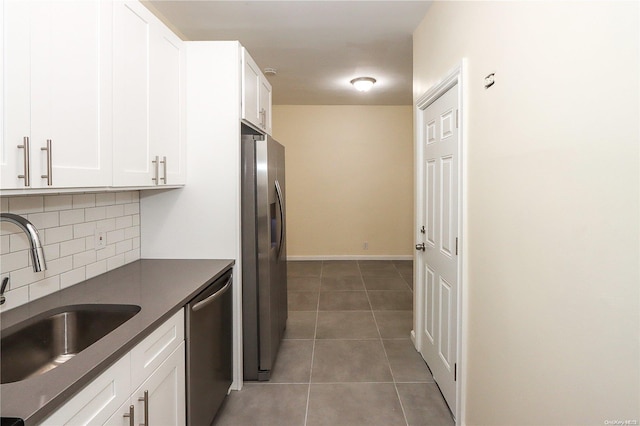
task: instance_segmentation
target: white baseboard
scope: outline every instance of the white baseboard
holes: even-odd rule
[[[310,261],[333,260],[413,260],[413,255],[318,255],[316,256],[287,256],[287,261]]]

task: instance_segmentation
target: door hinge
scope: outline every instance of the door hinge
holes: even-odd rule
[[[456,128],[460,127],[459,126],[459,110],[456,110]]]
[[[454,363],[454,381],[457,381],[457,363]]]
[[[455,244],[455,254],[458,255],[458,237],[456,237]]]

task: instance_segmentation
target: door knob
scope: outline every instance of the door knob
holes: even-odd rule
[[[416,244],[415,249],[421,251],[419,250],[425,251],[426,249],[425,244],[423,243],[419,243],[421,244]]]

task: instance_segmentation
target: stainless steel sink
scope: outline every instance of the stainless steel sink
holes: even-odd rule
[[[2,384],[19,381],[50,371],[73,357],[121,325],[140,311],[140,307],[135,305],[103,304],[89,304],[64,306],[44,313],[2,331],[0,346],[0,380]]]

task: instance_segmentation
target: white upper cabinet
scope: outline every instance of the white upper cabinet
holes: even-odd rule
[[[4,4],[5,41],[4,46],[4,128],[1,165],[3,189],[32,188],[96,187],[111,185],[111,156],[112,136],[111,115],[112,3],[108,1],[62,1],[30,2],[7,0]]]
[[[113,71],[114,87],[114,167],[113,186],[138,186],[177,185],[186,183],[186,149],[185,102],[185,44],[138,1],[116,1],[114,13],[114,67]]]
[[[244,47],[242,49],[242,118],[267,134],[271,134],[271,86],[262,73],[260,69]]]

